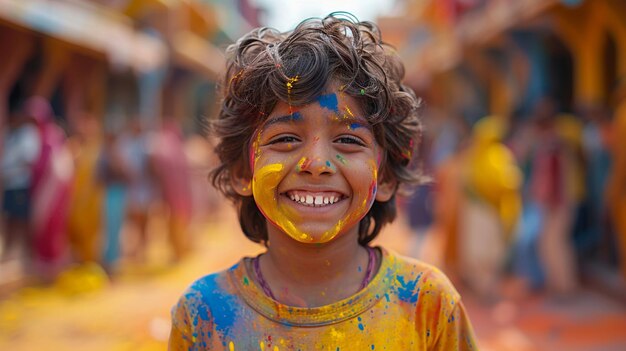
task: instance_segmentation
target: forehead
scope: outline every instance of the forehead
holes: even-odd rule
[[[320,113],[328,118],[332,122],[344,123],[347,122],[357,122],[363,124],[369,124],[363,112],[362,102],[358,99],[345,93],[339,88],[331,87],[318,96],[311,102],[307,104],[296,106],[292,106],[287,102],[279,101],[274,108],[265,122],[264,125],[287,122],[299,121],[311,114],[317,115]]]

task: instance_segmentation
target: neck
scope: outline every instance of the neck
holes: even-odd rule
[[[308,306],[317,306],[331,303],[347,297],[358,291],[367,271],[368,255],[367,250],[358,244],[358,235],[356,231],[344,233],[328,243],[320,244],[304,244],[296,241],[281,232],[270,230],[270,245],[267,253],[261,257],[260,266],[263,275],[274,295],[279,301],[289,305]]]

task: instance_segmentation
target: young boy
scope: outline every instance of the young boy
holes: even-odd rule
[[[169,347],[175,350],[476,350],[472,329],[458,294],[445,276],[435,268],[368,244],[396,214],[395,195],[400,185],[415,184],[419,178],[409,167],[420,129],[417,113],[418,102],[412,91],[401,83],[404,69],[396,54],[382,42],[377,28],[369,22],[358,22],[332,14],[325,18],[305,20],[291,32],[282,33],[266,28],[254,30],[229,47],[223,102],[219,116],[212,124],[221,140],[216,149],[222,163],[212,174],[213,183],[238,206],[241,228],[249,239],[266,245],[268,251],[254,258],[244,258],[229,270],[200,278],[185,292],[172,312],[173,322]]]

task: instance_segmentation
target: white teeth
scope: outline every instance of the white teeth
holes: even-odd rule
[[[315,197],[315,205],[321,205],[323,202],[323,197],[318,195],[318,196]]]
[[[288,196],[291,200],[304,205],[317,207],[332,204],[337,202],[341,199],[339,196],[330,196],[326,197],[322,195],[300,195],[294,193],[288,194]]]

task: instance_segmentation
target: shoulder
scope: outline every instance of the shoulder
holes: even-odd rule
[[[240,261],[229,269],[204,276],[193,282],[183,293],[172,310],[183,310],[188,314],[192,316],[198,314],[202,315],[208,319],[212,309],[223,304],[227,300],[231,300],[236,291],[229,278],[229,272],[238,268],[242,261]]]
[[[422,304],[428,300],[435,300],[453,305],[460,300],[460,296],[446,275],[436,267],[416,259],[402,256],[393,252],[384,253],[391,263],[395,268],[394,281],[399,299],[409,302]]]

